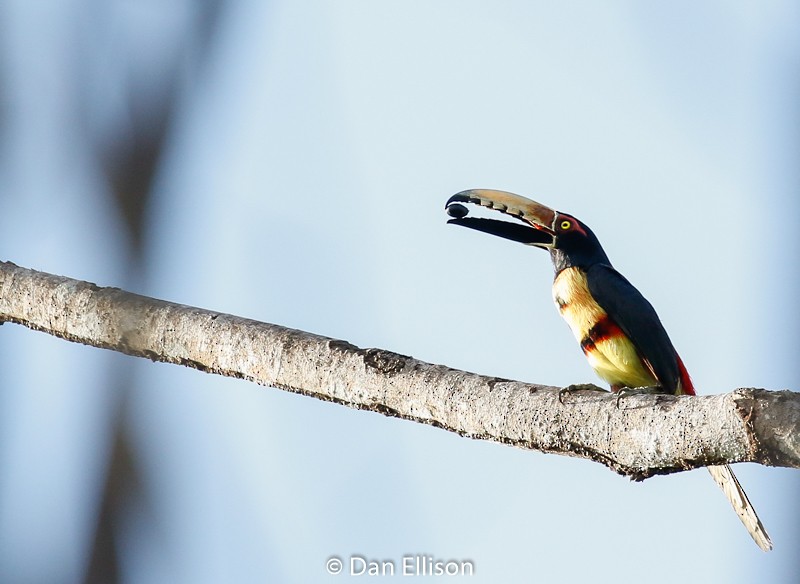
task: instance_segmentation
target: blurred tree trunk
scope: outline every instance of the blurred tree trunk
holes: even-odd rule
[[[94,146],[94,154],[107,180],[108,191],[126,224],[130,248],[128,272],[133,285],[147,270],[143,264],[146,228],[146,211],[151,195],[154,179],[163,159],[164,147],[173,124],[181,86],[180,80],[188,63],[199,71],[208,56],[219,24],[222,0],[199,0],[195,4],[194,21],[185,27],[190,33],[177,41],[173,54],[160,54],[160,62],[142,65],[135,62],[140,46],[117,47],[122,52],[129,48],[123,73],[119,77],[125,85],[117,90],[124,96],[123,105],[106,128],[92,130],[87,121],[88,139]],[[117,582],[121,580],[119,538],[121,509],[134,503],[140,509],[147,509],[146,483],[140,479],[136,463],[137,455],[126,434],[126,395],[134,384],[133,367],[115,376],[118,392],[124,397],[118,402],[120,411],[108,413],[114,418],[113,441],[89,564],[85,580],[86,584]],[[97,47],[86,47],[88,60]],[[86,92],[97,84],[87,83],[82,86]],[[87,95],[80,103],[93,103]],[[84,115],[88,121],[93,115],[87,110]],[[110,8],[104,7],[104,14],[108,15]]]

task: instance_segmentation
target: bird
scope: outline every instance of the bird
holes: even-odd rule
[[[695,395],[695,389],[690,376],[652,305],[611,263],[594,232],[579,219],[522,196],[504,191],[485,189],[473,189],[460,192],[449,198],[445,205],[451,223],[549,251],[555,274],[552,291],[555,304],[574,335],[590,365],[599,377],[609,384],[613,393],[644,391],[678,395]],[[774,545],[730,466],[707,466],[712,477],[724,493],[754,541],[763,551],[770,551]],[[477,205],[508,215],[519,222],[469,216],[469,209],[461,203]]]

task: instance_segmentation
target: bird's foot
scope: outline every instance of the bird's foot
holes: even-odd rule
[[[623,387],[616,391],[617,398],[615,403],[618,410],[621,398],[633,395],[663,395],[668,393],[660,386],[648,386],[644,387],[635,387],[637,388]]]
[[[558,397],[559,401],[562,405],[564,404],[563,397],[566,394],[572,394],[573,392],[584,391],[596,391],[605,392],[607,391],[594,384],[590,383],[582,383],[578,384],[572,384],[560,389],[558,393]]]

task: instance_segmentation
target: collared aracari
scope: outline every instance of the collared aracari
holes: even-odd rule
[[[502,191],[478,189],[460,192],[448,200],[445,207],[451,218],[449,222],[549,251],[555,272],[553,298],[594,371],[611,386],[612,391],[652,388],[659,392],[678,395],[696,395],[691,379],[653,307],[627,279],[614,269],[592,230],[576,218],[515,194]],[[772,542],[729,465],[708,467],[709,472],[728,498],[737,514],[758,546],[766,552],[772,549]],[[467,208],[460,203],[471,203],[495,210],[517,219],[519,223],[479,217],[469,217]]]

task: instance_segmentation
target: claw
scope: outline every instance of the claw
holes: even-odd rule
[[[649,386],[645,387],[638,387],[636,388],[622,387],[617,392],[616,406],[618,410],[621,398],[632,395],[668,395],[669,393],[664,390],[661,386]]]
[[[607,391],[594,384],[590,383],[582,383],[578,384],[572,384],[563,388],[559,389],[558,396],[559,402],[563,405],[564,403],[563,398],[564,394],[570,394],[574,392],[581,391],[594,391],[607,392]]]

